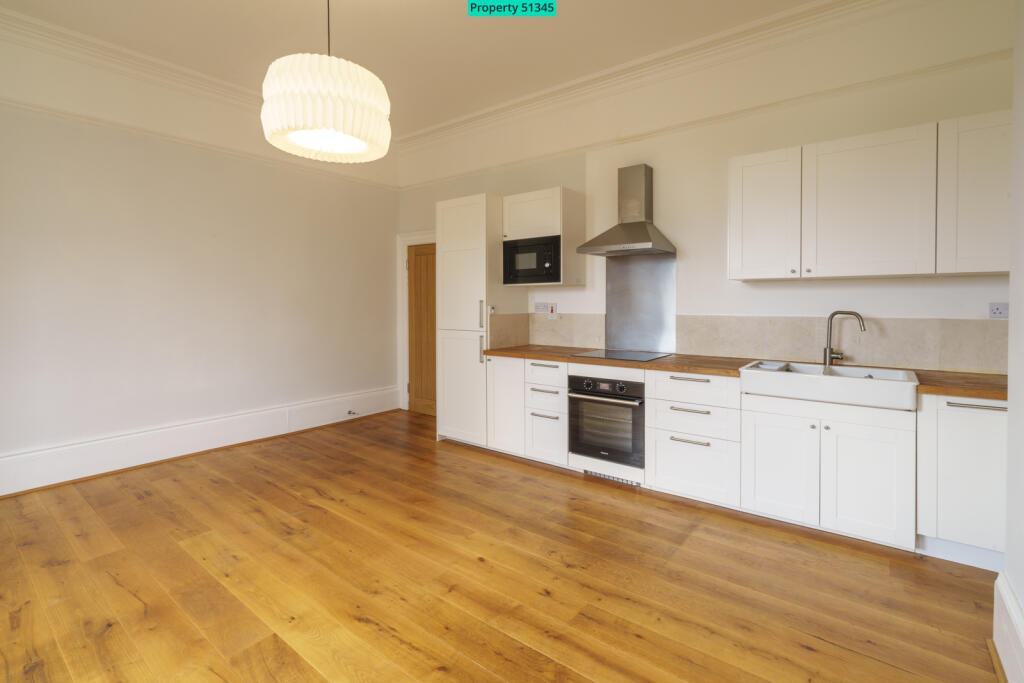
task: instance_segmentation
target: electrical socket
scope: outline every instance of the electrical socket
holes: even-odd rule
[[[996,319],[1008,319],[1009,311],[1009,304],[1006,302],[993,302],[989,304],[989,318]]]

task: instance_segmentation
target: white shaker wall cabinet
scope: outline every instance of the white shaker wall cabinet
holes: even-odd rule
[[[524,451],[525,426],[524,421],[525,393],[525,372],[523,359],[491,356],[486,358],[487,374],[487,444],[489,448],[517,455],[523,455]]]
[[[728,262],[728,274],[731,279],[755,279],[800,278],[801,272],[801,147],[792,147],[787,149],[733,158],[729,163]]]
[[[878,276],[934,273],[936,248],[936,123],[922,125],[803,146],[802,219],[802,277]]]
[[[481,194],[439,202],[436,207],[437,396],[437,435],[479,445],[487,444],[487,375],[483,353],[489,341],[489,319],[491,313],[525,313],[527,305],[527,290],[503,287],[500,283],[501,198]]]
[[[1008,417],[1006,401],[925,395],[920,398],[918,433],[918,524],[920,534],[1001,552],[1005,549],[1006,523],[1006,470]]]
[[[916,536],[915,485],[915,431],[825,420],[821,426],[821,467],[820,524],[822,528],[911,549],[915,547]]]
[[[749,411],[744,410],[742,415],[741,504],[743,508],[781,518],[817,525],[819,521],[819,420],[809,418]]]
[[[1011,112],[1005,111],[941,121],[938,130],[937,261],[937,272],[944,273],[1004,272],[1009,270],[1011,234]]]
[[[484,346],[484,332],[455,330],[437,330],[437,431],[439,435],[472,444],[484,446],[487,442],[487,376],[483,354]]]
[[[560,260],[561,281],[555,284],[580,285],[585,284],[585,256],[576,252],[576,248],[585,241],[585,197],[581,193],[558,186],[550,188],[503,197],[503,240],[516,240],[559,235],[561,249]]]

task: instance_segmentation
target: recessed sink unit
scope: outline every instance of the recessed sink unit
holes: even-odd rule
[[[743,393],[777,397],[902,410],[917,410],[917,379],[915,372],[895,369],[850,366],[843,366],[773,361],[755,361],[740,369],[741,389]]]

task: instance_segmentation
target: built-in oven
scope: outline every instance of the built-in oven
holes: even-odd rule
[[[573,375],[569,377],[569,452],[636,468],[644,468],[644,383]]]
[[[524,239],[510,240],[502,242],[503,256],[503,283],[507,285],[561,283],[561,237],[557,235]]]

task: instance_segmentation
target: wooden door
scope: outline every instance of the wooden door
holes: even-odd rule
[[[408,254],[409,378],[409,410],[436,416],[436,378],[435,247],[434,243],[408,246]]]

